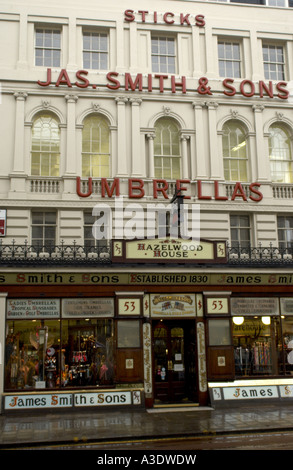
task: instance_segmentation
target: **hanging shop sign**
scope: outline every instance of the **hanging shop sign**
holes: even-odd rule
[[[227,263],[226,243],[222,241],[209,241],[201,240],[198,242],[191,240],[173,239],[152,239],[128,241],[129,240],[112,240],[112,262],[161,263],[178,263],[182,262],[187,263]]]
[[[7,211],[4,209],[0,209],[0,236],[2,237],[6,236],[6,219]]]
[[[8,299],[7,302],[7,319],[52,319],[60,317],[60,299]]]
[[[114,317],[114,298],[98,298],[78,298],[62,299],[62,318],[86,318],[109,317]]]
[[[196,309],[195,294],[153,294],[150,296],[151,316],[154,317],[173,317],[196,317]]]
[[[248,315],[279,315],[279,306],[278,299],[274,297],[267,297],[235,298],[231,297],[231,312],[232,316],[235,315],[245,316]]]

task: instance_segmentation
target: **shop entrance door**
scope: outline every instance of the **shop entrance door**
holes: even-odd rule
[[[154,323],[153,328],[154,360],[154,374],[155,378],[154,382],[155,402],[160,403],[197,402],[196,383],[196,355],[195,338],[195,322],[190,320],[170,321]]]

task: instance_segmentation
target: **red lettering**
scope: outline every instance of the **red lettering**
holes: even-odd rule
[[[174,17],[174,14],[170,12],[166,12],[163,17],[164,22],[168,24],[173,24],[174,22],[174,20],[173,19],[171,20],[168,19],[169,16],[173,18]]]
[[[189,184],[190,182],[190,180],[176,180],[176,187],[178,191],[186,191],[187,189],[187,187],[183,187],[182,188],[181,183],[185,183]],[[190,199],[190,196],[184,196],[184,199]]]
[[[150,74],[148,74],[148,92],[152,92],[152,75]]]
[[[164,79],[168,79],[168,75],[165,75],[157,74],[156,73],[155,78],[159,78],[160,90],[161,93],[165,92],[164,91]]]
[[[37,83],[38,85],[43,86],[49,86],[51,83],[51,68],[47,68],[47,80],[46,82],[42,82],[38,80]]]
[[[254,187],[258,187],[262,186],[258,183],[251,183],[249,187],[250,191],[253,193],[258,195],[258,197],[253,197],[255,196],[250,195],[250,199],[256,202],[260,202],[263,198],[263,194]]]
[[[220,196],[219,193],[219,183],[216,179],[214,182],[215,198],[215,200],[226,200],[229,198],[226,196]]]
[[[139,86],[139,91],[142,91],[142,75],[141,73],[137,74],[135,81],[134,83],[133,81],[130,73],[125,73],[125,90],[129,91],[129,85],[132,91],[134,91],[138,84]]]
[[[70,81],[69,77],[66,70],[64,69],[62,69],[60,73],[57,81],[55,86],[57,87],[61,84],[67,85],[68,87],[72,87],[72,85]]]
[[[234,191],[232,196],[231,199],[232,201],[235,200],[236,197],[243,197],[241,198],[245,201],[247,201],[247,198],[242,186],[240,182],[237,182],[235,185]]]
[[[243,96],[250,97],[254,95],[255,93],[255,87],[252,81],[248,80],[243,80],[240,85],[240,90]],[[250,86],[251,90],[250,92],[246,92],[244,88],[247,83]]]
[[[148,11],[143,11],[139,10],[138,13],[142,15],[142,22],[145,22],[145,15],[148,14]]]
[[[125,10],[124,15],[125,13],[125,21],[131,22],[135,20],[135,16],[133,15],[134,11],[135,10]]]
[[[137,179],[130,179],[128,180],[129,198],[142,198],[145,194],[145,192],[143,188],[144,187],[144,183],[142,179],[141,179],[135,178]],[[138,183],[138,186],[133,186],[133,182]],[[138,191],[140,192],[137,194],[134,193],[133,190]]]
[[[16,279],[16,281],[21,283],[24,282],[25,282],[25,274],[17,274]]]
[[[87,88],[89,85],[89,80],[82,76],[83,75],[87,75],[88,73],[88,71],[84,70],[80,70],[76,72],[76,78],[82,82],[83,83],[80,83],[76,81],[75,84],[78,87],[83,88]]]
[[[198,199],[209,200],[211,199],[211,196],[203,196],[202,193],[202,184],[201,180],[199,180],[197,181],[198,191]]]
[[[259,81],[259,89],[260,97],[263,98],[264,94],[264,90],[267,93],[270,98],[273,98],[273,85],[272,81],[269,81],[269,87],[267,87],[267,86],[263,81]]]
[[[106,76],[109,81],[115,84],[115,85],[106,84],[107,88],[114,90],[119,89],[120,87],[120,82],[114,78],[113,77],[113,76],[116,77],[119,75],[117,72],[108,72],[108,74]]]
[[[105,191],[110,199],[113,195],[113,194],[115,190],[116,196],[120,196],[120,183],[119,178],[114,178],[114,180],[110,188],[106,178],[101,178],[101,196],[104,197],[105,197]]]
[[[89,197],[92,193],[92,177],[88,178],[88,192],[86,193],[82,193],[81,190],[81,178],[79,177],[77,177],[76,182],[76,191],[79,197]]]
[[[172,93],[176,93],[176,86],[178,86],[182,87],[182,93],[186,93],[186,77],[184,76],[182,77],[182,81],[180,82],[175,82],[175,76],[171,76],[171,85]]]
[[[198,15],[195,17],[196,23],[195,22],[196,26],[200,27],[204,27],[205,25],[204,15]]]
[[[230,83],[234,83],[234,79],[230,79],[228,78],[224,80],[223,81],[223,85],[231,91],[229,92],[225,90],[224,91],[223,93],[228,96],[234,96],[236,94],[236,90],[235,87],[231,86]]]
[[[157,198],[158,196],[158,192],[162,192],[163,195],[165,199],[169,199],[167,192],[166,192],[168,188],[168,183],[166,180],[162,179],[157,179],[159,180],[154,179],[153,182],[153,194],[154,198]],[[162,188],[157,186],[159,185],[157,184],[164,184],[164,186]]]
[[[277,96],[281,99],[288,99],[289,95],[289,91],[288,90],[283,88],[283,86],[285,86],[288,84],[285,82],[278,82],[276,86],[277,90],[284,94],[277,93],[279,94]]]
[[[183,13],[181,13],[180,16],[180,24],[183,25],[185,23],[190,26],[190,23],[189,18],[190,14],[186,14],[185,17]]]

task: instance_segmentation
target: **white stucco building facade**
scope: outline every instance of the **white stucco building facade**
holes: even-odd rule
[[[76,1],[53,3],[22,1],[13,4],[0,0],[1,165],[0,170],[1,219],[1,329],[2,361],[0,367],[4,409],[19,408],[11,398],[26,393],[32,401],[40,389],[69,391],[65,406],[80,405],[79,387],[101,386],[104,400],[113,401],[113,405],[143,403],[150,407],[157,403],[187,400],[204,405],[209,400],[232,400],[231,387],[224,388],[214,381],[240,381],[244,395],[261,380],[269,397],[280,398],[287,386],[291,397],[289,346],[293,333],[291,268],[293,231],[292,201],[293,111],[293,61],[292,6],[285,0],[278,5],[199,1],[150,1],[142,8],[138,3],[88,1],[85,6]],[[155,265],[153,259],[143,265],[137,253],[146,247],[134,247],[128,259],[120,225],[114,220],[113,229],[120,228],[117,249],[126,251],[120,262],[118,256],[111,264],[111,243],[95,241],[91,231],[98,214],[92,212],[96,205],[106,204],[114,210],[119,195],[125,204],[140,204],[145,224],[147,208],[154,203],[168,204],[177,190],[181,189],[185,206],[200,205],[200,238],[219,251],[190,264],[174,264],[174,247]],[[33,330],[34,315],[27,302],[41,300],[54,302],[40,316],[39,329]],[[27,360],[38,362],[38,372],[24,380]],[[247,330],[235,329],[232,316],[245,318]],[[133,222],[133,212],[124,213],[122,228]],[[185,314],[177,312],[173,302],[191,306]],[[156,310],[155,305],[168,301],[172,311]],[[265,315],[270,318],[269,330],[262,330],[261,320]],[[220,259],[219,250],[227,244],[228,259]],[[165,341],[163,349],[174,350],[174,357],[162,353],[160,341]],[[85,298],[84,312],[77,302]],[[90,310],[92,328],[86,328]],[[161,317],[165,319],[164,328],[157,324]],[[33,346],[32,335],[37,335],[37,347]],[[99,346],[90,347],[91,336]],[[242,301],[251,306],[243,311]],[[187,356],[193,358],[188,367]],[[186,346],[195,343],[194,350]]]

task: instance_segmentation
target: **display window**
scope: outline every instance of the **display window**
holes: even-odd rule
[[[62,325],[61,375],[61,385],[64,387],[98,385],[113,385],[115,368],[114,351],[114,329],[113,320],[109,319],[72,319],[70,320],[63,320]]]
[[[60,320],[8,320],[6,327],[5,370],[5,388],[7,389],[52,388],[56,386],[56,378],[59,374],[60,329]]]
[[[57,389],[65,387],[110,386],[114,383],[116,370],[115,357],[115,335],[114,302],[112,298],[87,298],[85,299],[57,299],[8,299],[7,304],[6,328],[5,363],[5,390],[50,389]],[[129,329],[125,320],[123,334],[123,341],[133,341],[133,337],[137,330],[131,322]],[[139,326],[139,322],[135,322],[135,327]]]
[[[252,376],[275,375],[282,374],[283,364],[280,316],[270,316],[262,315],[260,316],[241,316],[233,317],[233,340],[234,348],[235,370],[236,376]]]
[[[283,345],[283,351],[284,365],[285,375],[293,375],[293,316],[282,316],[282,323]]]

